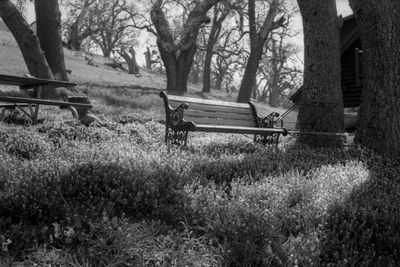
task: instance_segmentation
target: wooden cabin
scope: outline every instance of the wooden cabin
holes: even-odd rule
[[[362,51],[360,38],[354,15],[344,18],[344,19],[340,34],[341,40],[341,79],[344,107],[360,107],[360,99],[362,87],[362,80],[363,76],[362,71]]]
[[[341,82],[342,86],[344,107],[349,108],[360,107],[360,99],[362,87],[362,51],[360,38],[357,26],[353,15],[343,18],[343,25],[340,32],[341,44]],[[300,102],[302,87],[290,98],[293,103]]]

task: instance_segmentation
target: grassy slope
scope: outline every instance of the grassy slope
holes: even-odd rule
[[[68,50],[64,50],[65,54],[66,64],[67,69],[72,70],[70,80],[81,85],[90,85],[96,90],[96,88],[116,88],[120,87],[129,88],[139,88],[163,90],[166,86],[166,76],[161,74],[150,72],[141,68],[141,77],[127,74],[119,70],[113,69],[104,65],[107,61],[109,63],[112,61],[99,56],[92,57],[96,66],[88,66],[83,54],[74,52]],[[28,72],[21,53],[17,46],[15,41],[9,32],[0,32],[0,56],[1,60],[0,69],[0,73],[14,75],[24,75]],[[230,101],[235,101],[236,95],[228,94],[221,92],[214,92],[210,94],[201,94],[201,86],[189,84],[188,89],[189,96]],[[273,111],[283,114],[282,113],[286,110],[278,108],[272,108],[265,105],[258,105],[261,114],[266,115]],[[293,123],[296,119],[296,112],[289,115],[287,120]],[[106,93],[102,92],[100,98],[103,98]],[[97,98],[96,92],[92,96]],[[161,105],[161,101],[157,104]],[[287,125],[292,126],[293,124]]]

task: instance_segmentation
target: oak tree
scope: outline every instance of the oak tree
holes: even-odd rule
[[[377,1],[371,0],[350,0],[350,5],[353,10],[360,34],[363,51],[363,88],[361,98],[361,103],[359,113],[359,122],[356,137],[356,141],[368,147],[391,156],[400,157],[400,151],[400,49],[400,1],[386,0]]]
[[[77,0],[71,0],[66,3],[68,10],[67,33],[67,44],[69,48],[76,51],[80,51],[82,47],[81,46],[83,41],[87,39],[91,34],[96,33],[97,29],[97,25],[90,14],[91,8],[96,1],[97,0],[83,0],[85,1]]]
[[[335,0],[297,0],[302,17],[304,36],[304,79],[300,106],[297,120],[301,131],[330,132],[336,133],[344,131],[344,113],[341,87],[340,48],[340,40],[339,33],[340,25],[337,13],[336,4]],[[333,140],[324,135],[307,135],[301,135],[300,141],[308,143],[312,145],[325,145]],[[331,106],[336,106],[328,113],[324,112]],[[317,120],[314,116],[320,116]]]
[[[0,15],[4,22],[7,26],[15,38],[20,49],[30,74],[38,78],[53,79],[53,75],[40,46],[39,40],[35,34],[30,28],[28,24],[25,19],[14,4],[9,0],[0,0]]]
[[[245,103],[249,101],[255,84],[257,71],[259,67],[259,64],[263,54],[265,42],[266,42],[270,33],[275,29],[281,27],[285,20],[283,16],[276,20],[279,13],[280,4],[280,0],[272,0],[269,5],[269,9],[265,18],[260,28],[257,30],[256,7],[256,0],[249,0],[248,7],[249,27],[250,49],[250,53],[245,70],[238,95],[237,102]]]
[[[174,35],[163,9],[164,0],[155,0],[151,10],[151,19],[157,32],[157,45],[162,59],[164,63],[167,75],[167,89],[168,93],[183,94],[187,93],[187,85],[188,77],[197,48],[197,44],[196,43],[200,28],[206,23],[210,23],[210,19],[207,15],[207,12],[216,4],[222,0],[197,0],[193,2],[193,7],[191,8],[183,25],[177,36]]]
[[[49,65],[55,79],[66,81],[68,80],[65,64],[63,45],[61,37],[61,14],[58,3],[58,0],[51,0],[45,1],[39,0],[35,0],[36,23],[37,35],[39,38],[41,47],[45,54],[46,59]]]

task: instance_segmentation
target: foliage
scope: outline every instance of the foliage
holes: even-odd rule
[[[86,127],[65,121],[47,120],[37,126],[21,126],[3,125],[0,132],[0,211],[2,215],[0,222],[1,241],[9,256],[1,255],[1,263],[24,258],[26,263],[74,266],[191,265],[214,266],[218,265],[237,266],[318,266],[332,264],[376,264],[380,262],[394,266],[399,263],[398,252],[399,238],[394,229],[398,229],[399,207],[399,163],[360,149],[311,148],[287,143],[275,150],[256,145],[244,137],[214,134],[192,134],[190,147],[186,149],[167,147],[163,144],[164,125],[152,121],[145,122],[135,113],[119,115],[101,125]]]

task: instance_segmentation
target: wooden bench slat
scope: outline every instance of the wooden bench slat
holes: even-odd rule
[[[29,98],[13,97],[0,96],[0,102],[5,102],[20,103],[24,103],[41,104],[45,105],[64,106],[68,106],[85,107],[90,108],[93,106],[90,104],[86,104],[69,102],[59,101],[48,100],[38,99]]]
[[[195,131],[204,132],[210,132],[231,133],[252,134],[264,134],[273,133],[286,134],[286,130],[282,128],[260,128],[248,127],[226,126],[218,126],[208,125],[196,124],[195,128],[194,129]]]
[[[215,100],[203,99],[189,97],[185,97],[172,95],[168,95],[168,98],[170,102],[175,102],[188,103],[188,104],[192,103],[208,105],[215,106],[221,106],[237,108],[243,108],[248,109],[249,105],[246,103],[238,103]]]
[[[26,104],[20,103],[22,104],[15,104],[10,103],[6,104],[0,104],[0,108],[11,109],[15,109],[17,107],[28,107],[30,105],[35,106],[35,104]]]
[[[238,120],[236,119],[247,120],[254,120],[254,115],[250,114],[227,113],[198,110],[197,110],[188,109],[184,112],[185,116],[197,117],[214,118],[220,118],[233,119]]]
[[[212,125],[219,125],[236,126],[257,127],[257,124],[255,120],[240,120],[217,118],[204,118],[188,116],[184,116],[184,120],[195,122],[193,123]]]
[[[75,83],[52,80],[44,79],[33,78],[29,77],[15,76],[0,74],[0,83],[5,85],[22,86],[27,88],[32,87],[30,88],[42,85],[49,85],[61,87],[72,87],[77,85]]]
[[[250,105],[246,108],[239,107],[241,108],[222,106],[214,106],[199,104],[192,103],[188,103],[189,107],[188,110],[198,110],[203,111],[218,112],[227,113],[242,114],[253,115],[253,112],[251,108],[250,110]],[[180,105],[186,102],[170,102],[171,107],[174,108],[178,107]]]

